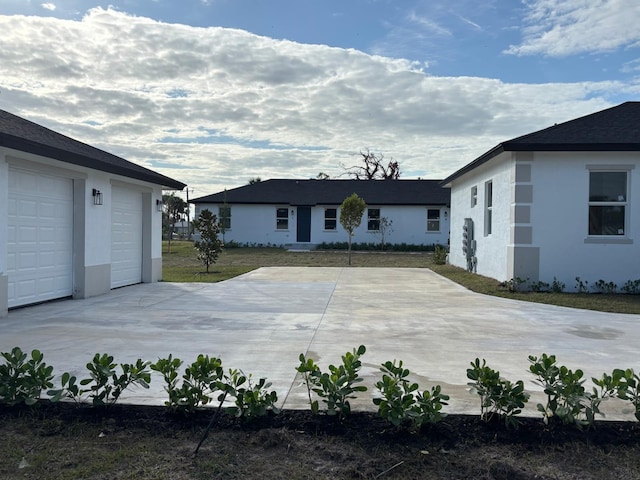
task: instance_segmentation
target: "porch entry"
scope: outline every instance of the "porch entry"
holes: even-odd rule
[[[311,236],[311,206],[297,206],[297,235],[296,242],[310,242]]]

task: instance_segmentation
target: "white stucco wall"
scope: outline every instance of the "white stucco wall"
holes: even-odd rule
[[[462,250],[462,228],[465,216],[474,219],[477,248],[477,273],[502,281],[518,276],[551,284],[556,279],[565,284],[565,291],[575,291],[577,276],[592,285],[599,280],[616,283],[620,289],[628,280],[640,279],[640,173],[640,154],[635,152],[559,152],[513,153],[505,152],[454,181],[451,188],[452,222],[450,263],[463,268],[467,265]],[[588,236],[589,170],[594,167],[615,170],[623,169],[628,171],[626,234],[620,237]],[[489,237],[483,235],[484,215],[484,185],[490,178],[493,182],[494,195],[493,232]],[[478,187],[478,204],[471,208],[471,189],[474,185]],[[514,273],[525,264],[523,271],[535,264],[530,275]],[[515,199],[522,192],[528,199],[523,201]],[[522,207],[520,218],[514,213],[517,206]],[[518,169],[523,174],[518,181],[516,173]]]
[[[551,283],[554,277],[565,283],[567,290],[573,290],[576,284],[576,275],[592,284],[601,279],[614,282],[620,287],[628,280],[640,279],[640,154],[632,152],[604,152],[560,153],[536,153],[533,160],[532,179],[534,186],[534,202],[532,206],[533,244],[540,246],[540,280]],[[610,240],[588,236],[589,166],[608,166],[612,168],[629,167],[626,235],[622,238],[615,237]],[[633,243],[615,243],[628,240]],[[595,240],[600,243],[588,243]]]
[[[8,172],[9,166],[39,173],[59,176],[73,179],[74,187],[74,231],[74,273],[74,291],[80,296],[88,296],[103,293],[109,289],[108,273],[111,261],[111,189],[114,182],[140,191],[143,201],[143,224],[148,232],[146,246],[143,250],[143,281],[156,281],[161,279],[162,244],[161,233],[162,213],[157,211],[155,202],[162,199],[162,190],[160,186],[51,159],[6,148],[0,148],[0,289],[5,288],[2,277],[6,275],[7,265]],[[92,191],[95,187],[103,193],[103,205],[94,205]],[[6,292],[0,292],[0,317],[3,311],[2,301],[6,296]]]
[[[279,246],[297,243],[297,207],[282,205],[237,205],[229,204],[231,211],[231,228],[224,233],[225,241],[233,241],[243,244],[258,244]],[[385,243],[401,243],[427,245],[438,243],[444,245],[448,243],[449,227],[449,208],[437,206],[373,206],[370,208],[379,208],[381,216],[392,220],[393,231],[385,238]],[[343,242],[347,241],[347,234],[339,223],[339,210],[337,206],[328,205],[311,207],[311,239],[310,244],[315,245],[322,243]],[[359,243],[380,241],[380,235],[367,231],[367,212],[365,211],[360,227],[356,230],[353,241]],[[427,208],[440,209],[440,232],[427,232]],[[287,208],[289,213],[289,230],[276,230],[276,208]],[[325,230],[325,208],[337,208],[337,230]],[[219,216],[219,204],[197,204],[195,211],[196,218],[202,210],[207,209]]]
[[[8,231],[7,219],[8,217],[8,165],[6,161],[5,154],[6,150],[0,148],[0,277],[6,275],[7,267],[7,253]]]
[[[510,154],[505,153],[495,158],[468,174],[456,180],[451,186],[451,244],[449,260],[451,264],[466,269],[467,261],[463,251],[463,227],[465,218],[471,218],[474,223],[474,237],[476,241],[476,273],[503,281],[507,279],[507,247],[509,243],[510,229],[510,214],[512,173],[514,162]],[[492,231],[491,235],[485,235],[485,190],[487,181],[492,181],[493,187],[493,200]],[[473,186],[477,187],[477,204],[471,207],[471,190]]]

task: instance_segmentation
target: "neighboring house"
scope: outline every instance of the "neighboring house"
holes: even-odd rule
[[[443,181],[441,185],[451,188],[451,249],[449,259],[452,264],[501,281],[520,278],[534,282],[564,282],[567,291],[576,290],[576,276],[592,285],[599,280],[616,283],[621,288],[628,280],[640,279],[640,102],[628,102],[618,106],[501,143]]]
[[[106,293],[112,288],[143,282],[153,282],[161,279],[162,267],[161,232],[162,188],[182,190],[185,184],[129,162],[121,158],[72,139],[0,109],[0,317],[6,315],[9,308],[65,297],[83,298]]]
[[[354,242],[380,242],[380,220],[386,218],[392,222],[392,231],[385,236],[385,243],[402,243],[422,245],[440,244],[447,245],[449,236],[449,190],[442,188],[438,180],[305,180],[274,179],[259,182],[192,200],[195,205],[195,215],[206,209],[216,214],[223,227],[225,242],[233,241],[243,244],[257,244],[281,246],[290,245],[312,247],[322,243],[347,242],[347,234],[340,224],[340,206],[344,199],[355,192],[368,204],[360,226],[355,233]]]

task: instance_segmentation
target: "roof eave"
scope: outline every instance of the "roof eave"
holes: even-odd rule
[[[451,184],[453,181],[492,159],[505,151],[504,144],[501,143],[476,159],[455,172],[440,183],[440,186],[446,188],[451,188]]]
[[[596,151],[600,152],[609,151],[640,151],[640,143],[547,143],[543,144],[537,143],[516,143],[504,142],[504,147],[505,151],[543,151],[547,152],[552,151],[565,152],[578,151],[582,152],[587,151]]]
[[[159,185],[167,189],[183,190],[187,185],[158,173],[149,171],[150,173],[132,171],[116,165],[109,164],[101,160],[89,157],[76,153],[13,136],[9,135],[0,136],[0,145],[9,148],[34,154],[68,163],[75,165],[119,175]]]
[[[640,143],[548,143],[544,144],[538,143],[523,143],[507,141],[500,144],[457,171],[442,181],[441,186],[450,188],[453,181],[482,165],[502,153],[510,151],[517,152],[551,152],[555,151],[560,152],[573,152],[596,151],[601,152],[610,151],[614,152],[640,151]]]

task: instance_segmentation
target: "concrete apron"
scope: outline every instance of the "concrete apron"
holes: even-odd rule
[[[361,374],[368,389],[352,402],[353,410],[376,410],[372,402],[381,362],[400,358],[423,390],[437,383],[451,398],[445,412],[479,414],[479,398],[468,390],[466,372],[470,362],[479,356],[509,380],[523,379],[532,397],[524,414],[538,416],[534,405],[545,400],[541,390],[528,370],[527,355],[555,354],[559,362],[573,369],[582,368],[587,379],[618,368],[638,368],[637,361],[640,342],[640,316],[602,313],[516,301],[475,294],[427,269],[368,268],[266,267],[219,284],[169,283],[144,284],[118,289],[96,298],[55,302],[11,311],[7,318],[0,320],[0,351],[8,351],[19,345],[25,352],[38,347],[58,376],[66,370],[82,379],[88,376],[85,366],[96,352],[112,354],[118,363],[133,362],[139,358],[153,361],[171,354],[189,364],[201,353],[222,358],[224,369],[237,368],[258,378],[269,378],[283,408],[308,409],[306,388],[295,370],[300,352],[316,360],[323,370],[341,361],[341,355],[363,343],[366,347]],[[154,372],[150,389],[134,388],[125,392],[119,402],[162,405],[166,399],[162,377]],[[632,410],[620,401],[606,401],[603,407],[608,419],[633,419]]]

